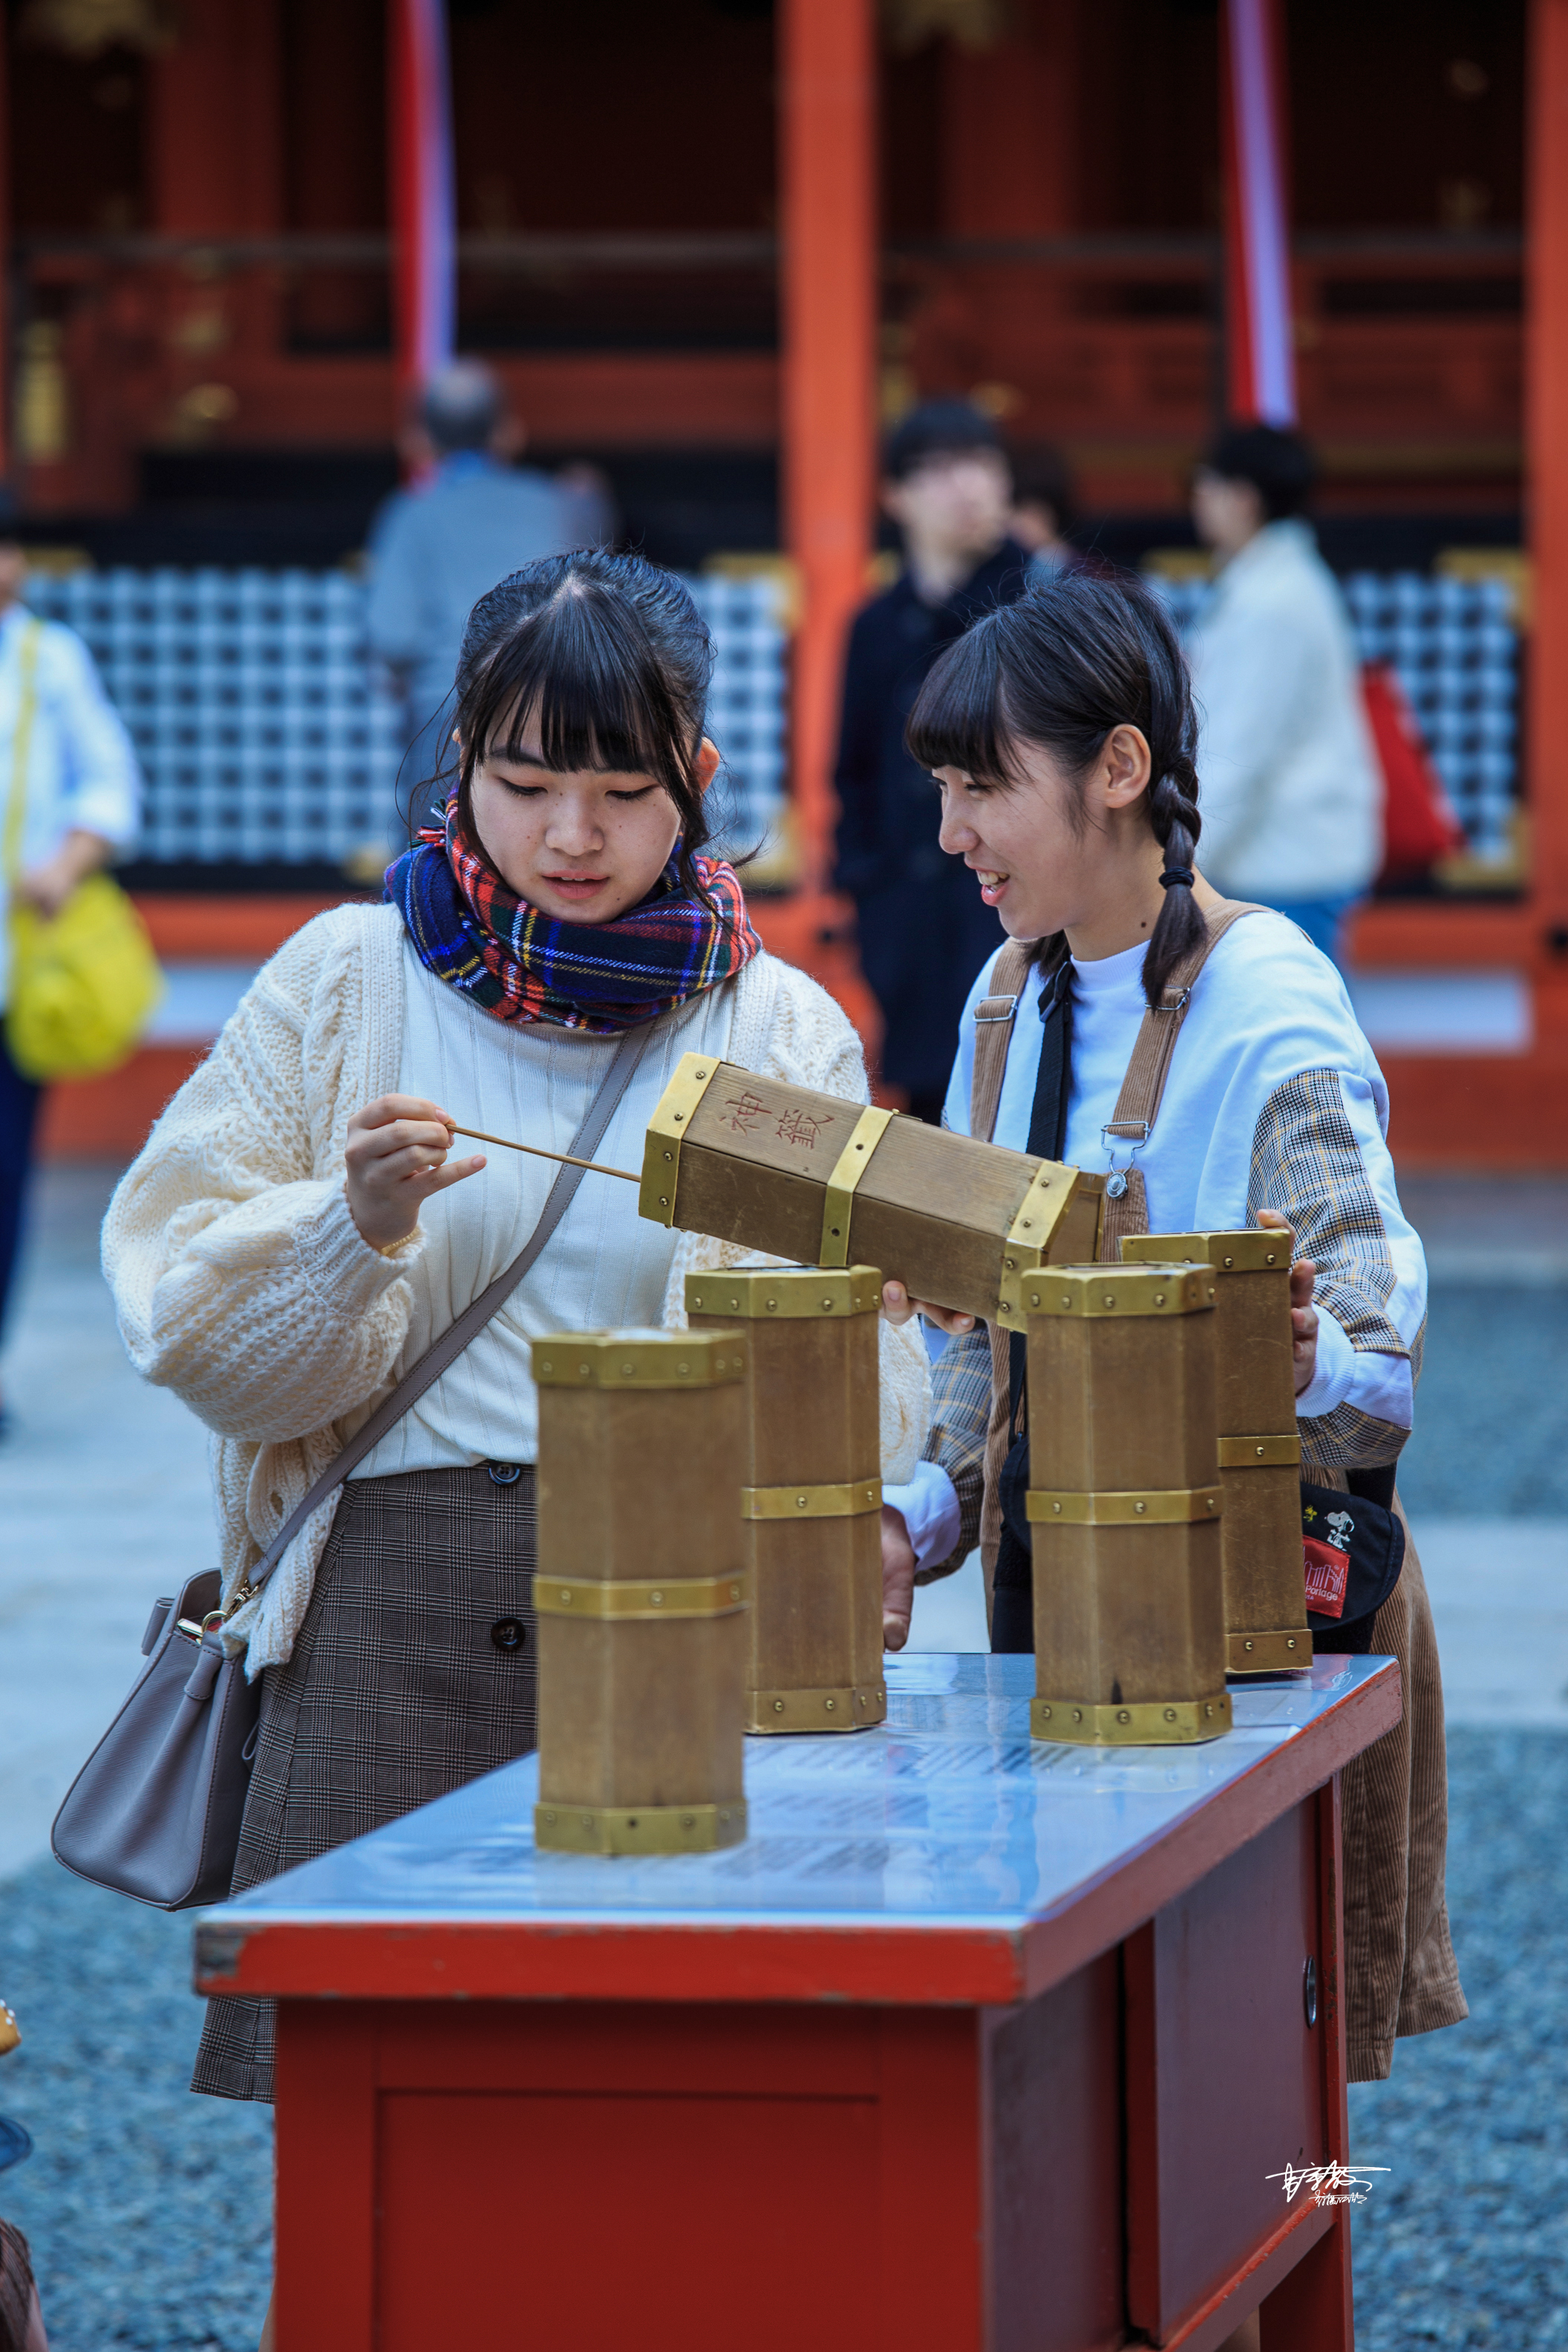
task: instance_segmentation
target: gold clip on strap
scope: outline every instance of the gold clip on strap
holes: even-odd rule
[[[716,1577],[681,1580],[611,1580],[552,1577],[541,1572],[533,1576],[533,1600],[537,1614],[602,1620],[637,1620],[710,1618],[734,1613],[748,1605],[744,1572],[735,1571]]]
[[[863,1110],[828,1179],[825,1199],[818,1263],[821,1267],[846,1268],[849,1262],[849,1239],[853,1196],[872,1155],[895,1113],[886,1108],[869,1107]]]
[[[1292,1432],[1279,1434],[1222,1436],[1218,1443],[1221,1469],[1300,1465],[1301,1457],[1299,1433]]]
[[[742,1517],[747,1520],[770,1520],[842,1517],[858,1516],[881,1509],[881,1480],[876,1478],[834,1485],[741,1488]]]
[[[1223,1508],[1218,1481],[1212,1487],[1191,1490],[1112,1491],[1067,1492],[1028,1489],[1026,1498],[1026,1517],[1030,1523],[1088,1525],[1091,1526],[1181,1524],[1218,1519]]]
[[[684,1055],[647,1126],[638,1205],[639,1215],[668,1227],[673,1226],[680,1147],[696,1109],[721,1066],[717,1057],[696,1054]]]

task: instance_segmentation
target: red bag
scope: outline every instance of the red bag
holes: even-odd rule
[[[1425,743],[1397,671],[1387,662],[1363,664],[1361,677],[1364,704],[1384,780],[1384,861],[1378,883],[1405,880],[1426,874],[1436,862],[1464,848],[1467,837]]]

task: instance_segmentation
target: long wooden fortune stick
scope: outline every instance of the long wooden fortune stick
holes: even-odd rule
[[[607,1174],[640,1185],[641,1177],[632,1172],[568,1154],[531,1146],[453,1124],[451,1132],[514,1150],[579,1167],[590,1171]]]

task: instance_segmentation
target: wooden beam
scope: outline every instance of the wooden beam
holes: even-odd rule
[[[799,572],[802,603],[794,661],[791,731],[794,791],[809,886],[819,885],[827,869],[835,806],[831,780],[846,630],[867,589],[874,482],[874,371],[877,310],[875,195],[875,31],[872,0],[784,0],[779,14],[782,418],[784,538]]]
[[[1535,565],[1534,655],[1528,703],[1526,751],[1532,814],[1532,900],[1545,929],[1568,926],[1568,0],[1532,0],[1531,31],[1528,275],[1529,296],[1525,380],[1530,540]]]

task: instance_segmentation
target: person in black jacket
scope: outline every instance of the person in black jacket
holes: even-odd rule
[[[971,982],[1002,939],[997,917],[984,906],[973,876],[939,848],[939,801],[931,780],[904,749],[904,725],[935,656],[980,614],[1019,596],[1025,590],[1028,554],[1008,533],[1012,483],[1006,455],[992,420],[963,401],[941,401],[919,406],[891,433],[885,450],[882,504],[904,534],[905,569],[895,585],[864,607],[854,623],[847,649],[836,782],[840,803],[835,879],[856,901],[861,968],[885,1019],[881,1075],[906,1093],[912,1112],[938,1124],[957,1030]]]

